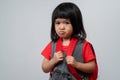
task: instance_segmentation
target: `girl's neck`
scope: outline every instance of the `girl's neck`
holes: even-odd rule
[[[68,39],[63,39],[62,44],[64,46],[68,46],[70,42],[70,38]]]

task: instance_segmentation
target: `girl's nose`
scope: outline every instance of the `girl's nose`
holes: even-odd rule
[[[63,24],[61,24],[60,27],[60,29],[65,29],[65,25]]]

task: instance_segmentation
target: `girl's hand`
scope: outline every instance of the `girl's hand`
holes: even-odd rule
[[[74,68],[76,66],[77,62],[73,56],[67,56],[66,59],[67,64],[71,64]]]
[[[58,62],[63,60],[64,59],[64,55],[63,55],[62,51],[61,51],[54,53],[54,54],[53,58],[56,64],[57,62],[58,64]]]

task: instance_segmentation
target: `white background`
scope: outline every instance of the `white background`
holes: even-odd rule
[[[73,2],[78,5],[82,12],[85,29],[87,33],[87,40],[91,42],[93,45],[96,53],[99,69],[99,73],[98,80],[119,80],[120,74],[120,66],[119,62],[120,50],[120,31],[119,33],[120,27],[120,1],[118,0],[42,0],[0,0],[0,80],[48,80],[48,74],[43,73],[41,67],[41,63],[43,59],[43,56],[41,56],[41,52],[50,40],[51,15],[52,12],[55,7],[62,2],[67,1]]]

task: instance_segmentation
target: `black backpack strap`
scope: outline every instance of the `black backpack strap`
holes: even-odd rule
[[[52,56],[51,56],[52,58],[56,49],[56,43],[54,42],[52,42]]]
[[[82,51],[83,45],[83,41],[81,40],[79,40],[76,45],[73,53],[73,57],[75,57],[76,61],[83,62]]]

